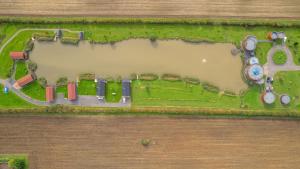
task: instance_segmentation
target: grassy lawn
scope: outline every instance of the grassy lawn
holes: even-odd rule
[[[67,98],[67,86],[58,86],[60,87],[56,87],[56,94],[61,93],[63,93],[65,98]]]
[[[24,92],[27,95],[34,99],[45,101],[46,100],[45,95],[45,88],[44,88],[39,84],[37,80],[35,80],[35,81],[25,86],[21,89],[23,93]]]
[[[90,80],[81,80],[78,85],[78,94],[81,95],[96,95],[96,83],[94,81]]]
[[[17,80],[24,76],[28,74],[28,71],[26,63],[23,61],[18,61],[17,63],[16,61],[16,66],[15,79]]]
[[[273,55],[272,59],[275,64],[280,65],[285,64],[287,60],[287,57],[284,51],[278,51]]]
[[[122,84],[119,82],[109,81],[111,82],[107,82],[106,87],[106,96],[105,98],[107,102],[119,102],[121,98],[122,94]]]
[[[4,86],[0,85],[0,108],[30,108],[35,106],[23,100],[10,91],[8,92],[10,93],[4,94],[3,91],[3,87]]]
[[[299,101],[300,95],[300,71],[295,71],[291,72],[280,72],[275,75],[274,80],[274,89],[279,95],[283,94],[287,94],[292,97],[292,101],[290,107],[296,107],[299,111],[300,107],[300,99]]]
[[[136,80],[132,82],[132,93],[133,105],[138,106],[178,106],[201,107],[229,108],[240,108],[240,98],[237,96],[228,96],[213,92],[210,92],[204,89],[201,85],[197,85],[187,84],[185,82],[179,81],[174,82],[161,80],[147,81]]]
[[[3,163],[8,163],[8,167],[12,169],[27,169],[29,168],[28,159],[27,155],[12,155],[0,154],[0,164]]]

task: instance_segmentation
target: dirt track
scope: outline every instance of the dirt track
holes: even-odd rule
[[[29,153],[31,169],[127,169],[140,169],[144,168],[151,169],[197,169],[201,168],[212,169],[220,168],[225,169],[246,169],[261,168],[275,169],[283,168],[292,169],[300,167],[300,121],[266,121],[209,119],[185,119],[146,117],[66,117],[62,118],[54,117],[0,117],[0,153]],[[156,143],[145,149],[139,142],[141,138],[150,138]]]
[[[0,15],[80,15],[115,16],[183,16],[200,17],[198,16],[207,17],[263,17],[268,18],[273,17],[296,18],[300,18],[300,0],[235,0],[160,0],[34,0],[0,0]]]

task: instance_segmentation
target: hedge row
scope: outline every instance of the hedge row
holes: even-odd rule
[[[80,40],[77,38],[67,37],[63,37],[61,40],[62,43],[67,44],[78,45],[78,44]]]
[[[145,74],[141,74],[137,77],[141,80],[143,80],[150,81],[156,80],[160,77],[158,75],[150,73],[143,73]]]
[[[227,25],[250,26],[262,26],[285,27],[300,27],[300,20],[284,19],[240,19],[218,18],[119,18],[97,17],[28,17],[6,16],[0,16],[0,23],[15,23],[38,24],[47,24],[78,23],[84,23],[82,24],[90,23],[94,24],[101,23],[142,23],[165,24],[191,24],[212,25]]]
[[[93,73],[84,73],[79,75],[79,80],[94,80],[96,77],[97,76]]]
[[[181,79],[182,78],[178,75],[172,74],[164,74],[160,77],[164,80],[169,81],[180,81]]]
[[[300,118],[300,112],[298,111],[287,110],[283,111],[281,109],[271,110],[253,110],[245,108],[246,109],[228,109],[206,108],[182,107],[143,107],[121,108],[106,108],[84,107],[56,105],[54,106],[23,109],[0,109],[0,114],[7,115],[7,114],[12,115],[20,115],[20,113],[28,114],[41,115],[45,115],[49,114],[56,115],[96,115],[100,114],[123,115],[150,115],[148,114],[157,115],[193,115],[197,116],[201,115],[208,116],[222,116],[226,118],[238,117],[239,118],[264,117],[281,117],[286,118],[291,117],[296,118]]]

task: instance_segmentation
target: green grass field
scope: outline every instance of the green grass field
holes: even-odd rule
[[[106,93],[105,100],[108,102],[119,102],[121,98],[122,94],[122,86],[120,82],[109,81],[108,83],[107,81],[106,88]]]
[[[46,100],[45,95],[45,88],[40,85],[36,79],[35,81],[25,86],[21,89],[23,93],[24,92],[27,95],[34,99],[45,101]]]
[[[30,108],[35,106],[33,105],[32,105],[29,103],[28,103],[17,96],[10,91],[8,92],[10,93],[5,94],[3,91],[3,87],[4,86],[0,85],[0,108]]]
[[[90,80],[82,80],[78,83],[78,87],[77,90],[79,95],[96,95],[96,83],[94,81]]]
[[[28,71],[26,63],[23,61],[18,61],[17,63],[16,61],[16,66],[15,79],[17,80],[28,74]]]

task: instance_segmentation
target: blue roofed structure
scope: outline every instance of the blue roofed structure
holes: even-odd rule
[[[122,96],[125,97],[131,97],[131,81],[129,80],[122,80]]]
[[[102,79],[97,79],[97,88],[96,86],[97,90],[97,95],[98,99],[103,99],[105,98],[106,84],[106,80]]]

